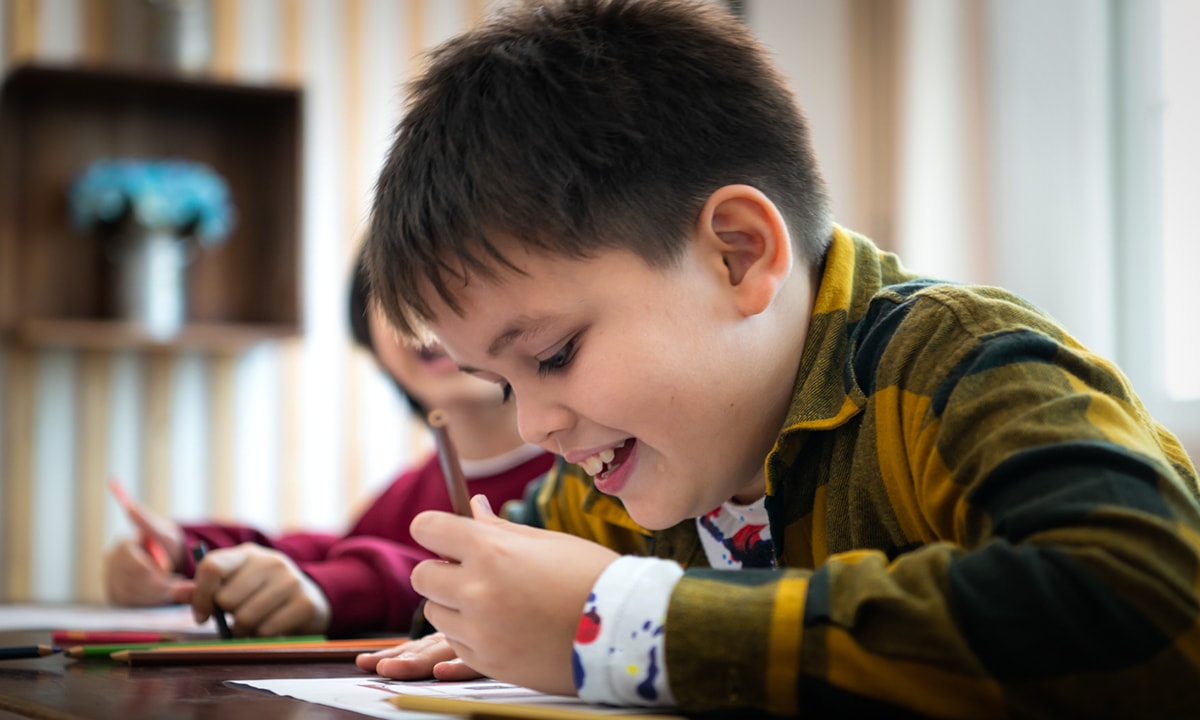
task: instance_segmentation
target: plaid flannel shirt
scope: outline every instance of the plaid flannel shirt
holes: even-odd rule
[[[766,463],[767,504],[780,570],[709,570],[691,520],[656,534],[637,528],[615,499],[598,494],[579,468],[562,463],[537,496],[540,524],[604,542],[622,552],[673,558],[688,568],[671,596],[666,626],[666,664],[673,693],[685,712],[743,708],[800,716],[1065,717],[1200,717],[1200,516],[1195,469],[1177,440],[1150,417],[1116,366],[1083,347],[1037,308],[1000,289],[923,280],[864,238],[837,227],[826,261],[789,413]]]

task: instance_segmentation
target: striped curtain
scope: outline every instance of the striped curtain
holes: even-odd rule
[[[0,465],[0,602],[101,602],[101,573],[105,547],[133,530],[105,488],[111,476],[155,510],[180,520],[217,519],[250,523],[272,533],[294,527],[339,531],[400,469],[428,450],[428,439],[367,355],[351,345],[346,317],[347,281],[368,209],[372,185],[399,114],[403,89],[423,49],[468,26],[484,12],[483,0],[204,0],[212,14],[212,54],[207,74],[246,83],[290,83],[303,87],[305,102],[302,199],[303,335],[295,340],[264,344],[237,354],[46,349],[6,341],[0,348],[0,406],[3,410]],[[127,19],[147,0],[5,0],[0,5],[0,71],[22,63],[129,63]]]
[[[304,91],[304,182],[301,205],[304,333],[296,340],[262,345],[240,354],[73,351],[0,344],[0,601],[96,601],[102,599],[99,573],[103,551],[116,537],[132,532],[115,501],[106,495],[105,480],[112,475],[154,509],[181,520],[213,518],[251,523],[269,532],[293,528],[341,530],[399,468],[429,451],[429,440],[369,358],[351,346],[346,319],[346,287],[352,256],[360,241],[373,183],[400,112],[404,83],[419,67],[421,52],[474,23],[486,10],[487,0],[198,0],[211,4],[214,52],[207,72],[229,80],[297,83]],[[924,230],[897,212],[900,116],[922,106],[905,100],[902,79],[905,50],[922,46],[915,10],[932,8],[969,27],[977,25],[980,0],[972,0],[969,13],[935,0],[746,0],[732,3],[774,53],[806,111],[838,221],[873,237],[885,247],[920,248]],[[0,0],[0,71],[22,62],[105,62],[129,52],[127,17],[145,0]],[[973,214],[963,214],[954,237],[984,237]],[[961,86],[939,86],[946,99],[963,97]],[[941,134],[932,133],[935,146],[954,155]],[[948,58],[936,68],[962,61],[945,42]],[[954,263],[970,269],[969,256]],[[960,72],[968,87],[976,78]]]

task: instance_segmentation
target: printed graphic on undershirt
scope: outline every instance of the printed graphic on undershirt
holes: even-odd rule
[[[774,550],[769,526],[764,497],[749,505],[743,506],[728,502],[696,519],[700,538],[711,567],[716,569],[775,568]]]
[[[660,680],[659,660],[664,624],[661,617],[654,620],[647,619],[639,621],[631,627],[625,622],[618,623],[619,627],[606,627],[600,613],[596,593],[591,593],[577,629],[572,657],[573,671],[576,688],[583,690],[589,687],[588,680],[604,684],[605,678],[588,678],[587,667],[594,668],[602,673],[607,668],[616,668],[615,676],[607,679],[631,690],[644,701],[653,702],[661,697],[656,682]],[[615,689],[619,696],[623,695],[620,689]]]
[[[580,646],[591,646],[600,635],[602,621],[596,606],[596,596],[593,592],[589,597],[577,628],[572,659],[574,680],[576,688],[583,687],[586,674],[580,655]]]

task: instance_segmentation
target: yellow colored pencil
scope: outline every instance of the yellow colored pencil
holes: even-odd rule
[[[508,718],[522,720],[593,720],[598,717],[612,717],[624,720],[685,720],[682,716],[675,714],[644,712],[627,712],[606,706],[590,706],[582,703],[577,706],[567,707],[561,704],[512,703],[497,701],[474,700],[441,696],[398,694],[388,698],[388,702],[401,709],[420,712],[454,715],[476,719],[491,718]]]

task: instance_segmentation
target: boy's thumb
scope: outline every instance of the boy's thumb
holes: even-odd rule
[[[486,495],[480,494],[476,494],[471,500],[472,513],[474,518],[478,520],[496,519],[497,517]]]

